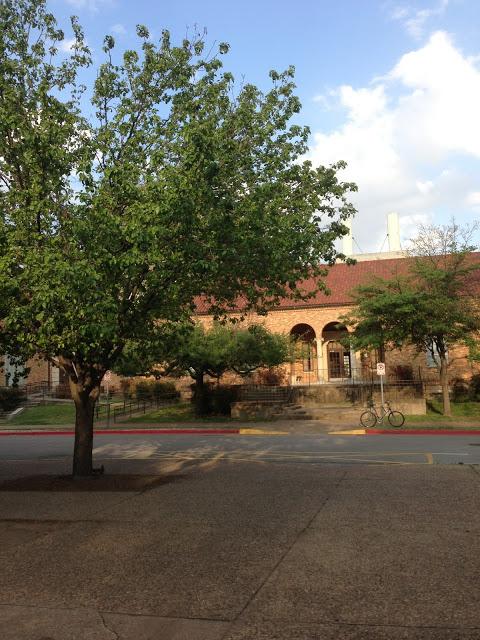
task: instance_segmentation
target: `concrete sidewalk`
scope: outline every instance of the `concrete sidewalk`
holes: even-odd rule
[[[151,475],[113,483],[107,479],[91,480],[88,493],[55,480],[49,490],[34,491],[35,485],[13,483],[0,485],[0,553],[2,576],[0,583],[0,627],[2,640],[256,640],[306,640],[361,639],[444,640],[480,638],[480,472],[474,467],[286,464],[180,461],[109,460],[109,473]],[[60,462],[43,461],[41,473],[63,472]],[[35,471],[19,462],[14,475],[21,476]]]

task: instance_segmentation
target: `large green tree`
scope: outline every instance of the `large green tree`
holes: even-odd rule
[[[105,371],[113,367],[130,341],[147,345],[161,338],[161,330],[191,314],[196,296],[201,295],[217,316],[234,307],[240,295],[245,309],[266,310],[282,297],[306,297],[297,283],[307,276],[325,274],[320,264],[336,261],[335,240],[347,231],[342,222],[354,213],[347,197],[355,185],[338,181],[337,172],[344,164],[316,168],[300,159],[307,149],[308,129],[289,123],[301,107],[294,94],[293,70],[270,74],[272,86],[265,94],[249,83],[235,90],[234,79],[221,65],[229,46],[221,43],[215,53],[204,55],[204,40],[198,36],[174,46],[167,31],[155,43],[144,26],[137,27],[139,49],[117,53],[113,37],[105,37],[102,62],[92,87],[87,87],[91,57],[78,21],[72,18],[73,42],[69,55],[61,51],[66,38],[42,0],[3,0],[0,4],[0,280],[2,290],[1,327],[4,350],[27,357],[37,353],[66,371],[76,409],[73,474],[92,474],[93,411]]]
[[[122,375],[173,376],[190,376],[195,382],[194,394],[196,415],[201,416],[207,412],[209,399],[205,384],[205,376],[219,379],[227,372],[234,372],[244,377],[263,367],[274,367],[289,361],[293,353],[294,346],[289,336],[270,332],[262,324],[252,324],[247,327],[236,324],[224,324],[216,323],[208,330],[200,324],[170,328],[169,332],[164,332],[161,340],[154,346],[151,342],[145,352],[145,345],[138,345],[136,349],[130,342],[118,364],[117,371]]]
[[[420,226],[418,236],[412,240],[404,266],[389,279],[376,279],[358,288],[354,293],[355,308],[344,320],[354,328],[350,337],[356,349],[383,348],[400,348],[406,345],[413,345],[418,351],[430,355],[437,368],[442,388],[444,415],[451,415],[449,391],[449,367],[453,347],[464,344],[474,354],[478,352],[477,347],[480,329],[480,308],[478,304],[480,257],[471,253],[475,248],[471,241],[474,228],[460,227],[453,221],[447,226]]]

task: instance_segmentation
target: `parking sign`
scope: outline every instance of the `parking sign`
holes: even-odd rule
[[[384,376],[385,374],[385,363],[377,363],[377,375]]]

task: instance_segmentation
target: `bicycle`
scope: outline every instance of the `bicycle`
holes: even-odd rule
[[[383,424],[384,418],[387,417],[388,421],[392,427],[400,427],[404,424],[405,418],[401,412],[396,410],[392,410],[388,401],[386,401],[380,408],[380,414],[375,404],[371,404],[371,408],[363,412],[360,417],[360,421],[363,427],[367,428],[375,426],[378,423]]]

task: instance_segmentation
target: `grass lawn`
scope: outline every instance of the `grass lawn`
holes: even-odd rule
[[[162,407],[145,414],[133,416],[122,416],[116,424],[127,423],[150,423],[148,424],[179,422],[183,423],[187,422],[192,423],[192,427],[197,426],[202,427],[207,422],[230,422],[232,418],[225,416],[209,416],[203,419],[196,418],[193,414],[191,403],[185,403]],[[27,408],[20,414],[6,423],[8,426],[41,425],[69,425],[73,427],[75,418],[75,409],[73,403],[55,403]],[[101,412],[99,420],[105,421],[105,413]],[[112,421],[110,426],[114,426]],[[116,405],[112,404],[112,408]]]
[[[186,422],[224,422],[233,420],[227,416],[208,416],[204,418],[198,418],[194,416],[191,403],[181,403],[159,408],[150,412],[144,414],[131,417],[126,416],[122,418],[122,422],[137,423],[149,423]]]
[[[73,402],[67,403],[54,403],[27,408],[16,417],[8,421],[7,425],[21,426],[22,425],[70,425],[73,427],[75,420],[75,408]],[[103,410],[100,415],[99,420],[105,420],[106,414]],[[112,410],[116,403],[111,403]],[[119,407],[122,403],[117,403]]]
[[[421,427],[426,429],[430,428],[434,429],[438,428],[453,429],[457,428],[466,429],[476,429],[480,428],[480,402],[451,402],[452,414],[451,418],[442,415],[442,403],[436,400],[429,400],[427,403],[427,411],[426,415],[419,415],[405,416],[405,422],[402,429]],[[383,428],[392,428],[386,420]]]
[[[28,408],[8,422],[9,425],[64,425],[74,424],[75,412],[74,404],[73,403],[59,403],[37,406]]]
[[[442,405],[439,401],[433,400],[431,401],[427,401],[427,414],[424,416],[409,416],[409,419],[422,419],[430,421],[457,421],[467,419],[480,421],[480,402],[451,402],[452,413],[452,417],[445,417],[442,413]]]

